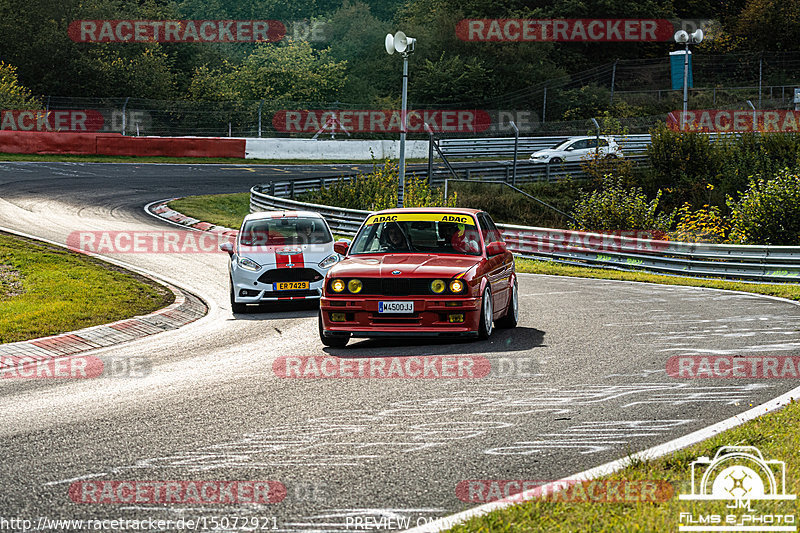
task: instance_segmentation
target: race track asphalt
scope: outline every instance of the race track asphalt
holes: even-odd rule
[[[666,359],[676,355],[795,355],[800,345],[800,308],[790,303],[743,294],[692,288],[530,275],[520,275],[521,321],[515,330],[496,331],[488,342],[356,340],[343,350],[324,348],[318,340],[315,307],[233,316],[228,300],[227,255],[130,253],[112,257],[174,281],[203,298],[209,306],[208,316],[183,328],[98,352],[116,357],[148,357],[153,369],[147,377],[74,380],[0,379],[0,517],[38,519],[194,518],[263,517],[280,531],[354,531],[355,518],[407,517],[411,526],[477,505],[459,500],[455,488],[462,480],[499,479],[555,480],[672,439],[733,416],[796,387],[798,380],[676,380],[665,374]],[[336,172],[349,167],[313,167],[0,163],[0,225],[63,243],[71,232],[80,230],[137,231],[171,230],[171,226],[145,214],[142,206],[159,199],[196,194],[240,192],[259,182]],[[73,503],[67,492],[74,481],[134,480],[139,481],[204,480],[280,481],[288,491],[282,502],[265,505],[237,504]],[[496,370],[487,377],[472,379],[296,379],[276,377],[271,365],[280,356],[329,355],[356,361],[381,356],[486,356]]]

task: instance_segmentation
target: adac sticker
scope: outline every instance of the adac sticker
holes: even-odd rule
[[[450,222],[475,226],[474,219],[469,215],[446,213],[389,213],[372,215],[366,220],[366,225],[372,225],[387,222],[415,222],[419,221],[430,222]]]

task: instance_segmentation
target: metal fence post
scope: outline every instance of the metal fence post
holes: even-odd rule
[[[130,97],[127,97],[123,105],[122,114],[122,133],[123,137],[125,135],[126,125],[126,110],[128,102],[130,99]]]
[[[259,104],[258,111],[258,138],[262,137],[262,109],[264,101],[264,99],[262,99]]]
[[[428,165],[427,169],[428,177],[428,186],[432,185],[433,175],[433,163],[434,141],[434,136],[432,130],[427,123],[424,123],[424,128],[428,131],[429,135]],[[445,194],[445,200],[446,198],[446,192]]]
[[[547,93],[547,87],[544,87],[543,92],[543,103],[542,118],[541,122],[544,123],[546,122],[546,113]]]
[[[510,121],[510,125],[512,126],[515,131],[514,153],[513,164],[513,171],[512,184],[516,186],[517,164],[518,152],[519,134],[519,130],[517,126],[514,121]],[[508,181],[508,177],[506,177],[506,181]]]
[[[616,74],[617,64],[619,60],[618,59],[613,63],[612,72],[611,82],[610,99],[610,105],[614,105],[613,104],[615,85],[615,78]]]

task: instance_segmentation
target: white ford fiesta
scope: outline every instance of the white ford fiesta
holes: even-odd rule
[[[245,217],[235,243],[224,243],[219,247],[230,254],[230,296],[232,311],[236,313],[247,312],[247,304],[253,304],[303,299],[319,299],[326,272],[341,259],[333,250],[333,238],[328,225],[319,213],[298,211],[269,211],[249,214]]]

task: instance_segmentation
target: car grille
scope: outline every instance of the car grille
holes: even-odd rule
[[[260,276],[258,281],[262,283],[271,284],[277,282],[302,281],[314,282],[322,279],[323,277],[320,273],[313,269],[307,268],[284,268],[282,269],[275,269],[269,270]]]
[[[276,291],[271,292],[269,291],[265,292],[263,298],[272,298],[295,297],[319,297],[321,292],[317,289],[311,289],[309,290],[298,290]]]
[[[362,295],[401,296],[412,296],[420,295],[424,296],[436,294],[431,291],[430,286],[433,279],[396,278],[360,278],[363,284],[363,289],[357,294]],[[342,293],[335,293],[329,286],[329,294],[336,295],[336,294],[349,295],[350,293],[346,290]],[[451,295],[448,289],[441,295]],[[349,281],[350,277],[344,280]]]

